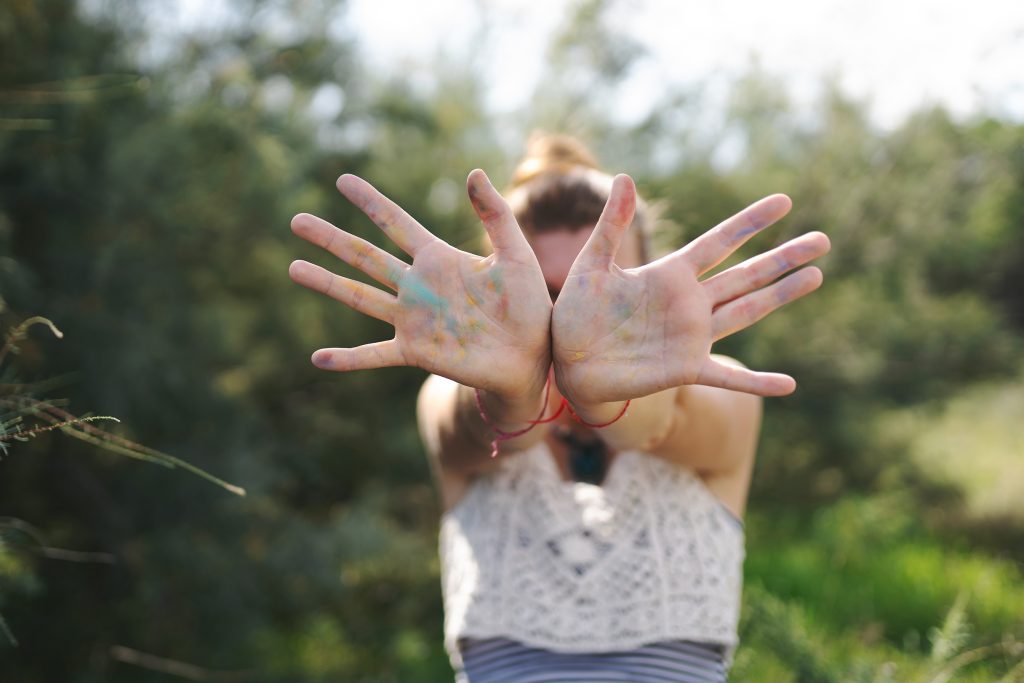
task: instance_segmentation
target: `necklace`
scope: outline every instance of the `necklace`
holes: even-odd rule
[[[585,439],[567,427],[559,427],[554,430],[554,435],[568,448],[569,454],[568,462],[571,475],[574,481],[599,485],[604,478],[607,467],[608,457],[608,447],[599,439]]]

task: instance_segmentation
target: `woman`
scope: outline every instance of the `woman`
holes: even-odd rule
[[[507,203],[479,169],[468,175],[468,193],[494,250],[484,259],[443,243],[363,180],[343,175],[337,187],[412,258],[411,265],[311,215],[296,216],[292,230],[386,285],[395,295],[297,260],[289,269],[293,280],[395,326],[395,339],[350,349],[321,349],[312,356],[314,364],[329,371],[412,365],[431,371],[418,399],[419,425],[445,505],[440,544],[445,602],[445,642],[460,681],[723,681],[736,641],[743,554],[742,518],[754,460],[763,396],[788,395],[796,385],[787,375],[751,371],[729,358],[710,354],[711,344],[820,286],[822,274],[815,266],[792,271],[829,251],[828,238],[811,232],[713,276],[700,279],[752,236],[786,215],[792,203],[783,194],[764,198],[677,251],[646,264],[645,213],[629,177],[602,174],[585,148],[568,137],[535,138]]]

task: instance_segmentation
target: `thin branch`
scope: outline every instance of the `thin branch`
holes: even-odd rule
[[[72,437],[133,458],[150,461],[171,468],[180,468],[190,472],[239,496],[246,496],[245,489],[227,482],[183,460],[98,428],[83,421],[61,427],[62,431]],[[32,412],[36,416],[51,422],[74,420],[76,416],[51,404],[27,397],[23,398],[39,412]]]
[[[102,552],[77,551],[59,548],[45,546],[38,549],[41,555],[46,558],[63,561],[82,563],[108,564],[112,565],[116,563],[116,558],[113,554]]]
[[[94,101],[100,96],[106,94],[114,94],[131,89],[141,90],[147,88],[148,82],[146,78],[137,74],[99,74],[82,76],[56,81],[37,83],[19,88],[0,91],[0,103],[36,105],[53,104],[76,104]]]
[[[52,119],[30,118],[18,118],[14,119],[8,118],[0,118],[0,130],[15,131],[31,131],[48,130],[52,128],[54,123]]]
[[[20,324],[9,331],[6,342],[0,351],[0,364],[2,364],[8,353],[16,349],[16,344],[26,335],[29,328],[35,324],[43,324],[49,327],[52,332],[58,339],[63,338],[63,333],[56,327],[54,323],[47,318],[40,316],[34,316],[25,320]]]
[[[141,452],[107,442],[94,436],[82,432],[74,428],[81,425],[63,428],[65,433],[81,440],[124,455],[157,463],[172,469],[178,467],[219,486],[239,496],[245,496],[246,492],[244,488],[229,483],[187,462],[169,455],[154,451],[155,455],[148,452]],[[145,449],[150,452],[153,449]]]
[[[10,440],[27,440],[27,438],[46,432],[85,422],[100,420],[112,420],[116,422],[120,422],[117,418],[110,416],[90,416],[70,419],[60,422],[56,422],[51,424],[37,427],[24,431],[19,430],[0,435],[0,442]]]
[[[118,645],[110,648],[110,657],[114,660],[193,681],[219,683],[252,680],[256,673],[252,670],[232,671],[213,671],[192,664],[154,655],[123,646]]]
[[[29,537],[36,543],[38,552],[44,557],[58,560],[85,563],[115,564],[116,558],[113,554],[102,552],[77,551],[50,546],[42,532],[36,527],[21,519],[12,517],[0,517],[0,526],[15,530]]]
[[[8,626],[5,620],[0,613],[0,630],[6,637],[13,647],[19,647],[19,643]]]

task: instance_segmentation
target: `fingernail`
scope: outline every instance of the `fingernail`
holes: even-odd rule
[[[329,352],[316,351],[312,356],[311,360],[314,365],[319,368],[330,368],[332,364],[332,358]]]

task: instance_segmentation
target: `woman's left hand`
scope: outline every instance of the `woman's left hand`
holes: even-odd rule
[[[830,245],[826,234],[810,232],[704,280],[698,279],[728,257],[748,239],[787,214],[792,203],[784,194],[766,197],[700,236],[688,245],[652,263],[625,271],[613,263],[618,247],[633,218],[636,201],[635,185],[627,175],[616,176],[609,199],[589,240],[575,260],[553,308],[551,329],[554,370],[560,391],[576,407],[635,398],[685,384],[702,384],[766,396],[785,395],[795,390],[795,381],[788,375],[753,371],[721,362],[710,355],[712,343],[749,326],[781,306],[819,288],[823,275],[817,267],[805,267],[775,282],[778,277],[828,252]]]

